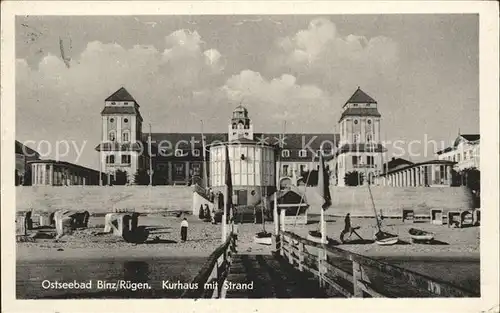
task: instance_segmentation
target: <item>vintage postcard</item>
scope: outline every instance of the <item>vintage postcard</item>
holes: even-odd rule
[[[312,308],[357,312],[367,306],[378,312],[498,312],[498,4],[491,2],[298,2],[99,2],[8,2],[2,2],[2,307],[5,312],[71,312],[252,311],[306,311]]]

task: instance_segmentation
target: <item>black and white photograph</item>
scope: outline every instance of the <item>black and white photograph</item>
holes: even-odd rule
[[[498,198],[498,173],[498,134],[498,119],[483,120],[483,115],[498,115],[498,94],[483,98],[482,13],[477,12],[389,13],[298,12],[205,14],[187,7],[184,13],[141,9],[124,14],[113,12],[111,3],[100,12],[37,14],[9,13],[11,72],[2,71],[2,86],[9,75],[11,102],[2,101],[2,116],[8,105],[11,128],[2,123],[2,197],[11,196],[8,204],[2,200],[2,226],[11,229],[12,293],[16,300],[121,299],[290,299],[447,298],[490,299],[483,310],[498,310],[498,284],[498,248],[483,245],[498,243]],[[496,273],[486,274],[485,261],[497,265]],[[490,17],[498,18],[498,6],[492,5]],[[492,51],[498,52],[498,39],[493,36]]]

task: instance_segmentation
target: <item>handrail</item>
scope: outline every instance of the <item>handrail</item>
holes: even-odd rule
[[[318,276],[320,282],[320,286],[329,285],[338,292],[348,297],[363,297],[363,292],[368,294],[373,297],[391,297],[391,295],[380,293],[370,282],[364,271],[366,267],[373,269],[380,273],[388,275],[392,278],[397,279],[402,279],[414,288],[437,296],[446,297],[477,297],[475,293],[461,288],[440,280],[361,255],[354,253],[329,245],[314,242],[287,231],[280,231],[280,237],[277,243],[277,249],[284,258],[288,258],[290,264],[296,265],[300,271],[306,270]],[[331,254],[344,260],[348,260],[352,262],[352,274],[337,267],[328,260],[327,254]],[[347,290],[329,277],[325,275],[327,273],[351,282],[353,286],[353,291]],[[317,268],[313,268],[304,262],[306,258],[316,258]],[[316,256],[305,248],[310,247],[318,248],[318,252]]]
[[[194,184],[194,192],[195,192],[206,200],[212,202],[212,200],[210,198],[210,194],[208,194],[207,190],[204,189],[204,188],[197,184]]]
[[[236,241],[234,233],[230,233],[226,241],[215,250],[208,258],[198,273],[191,282],[190,286],[196,286],[196,288],[185,290],[181,296],[181,298],[217,298],[221,296],[223,282],[227,276],[228,271],[231,260],[232,253],[235,249],[235,243]],[[211,285],[216,287],[214,288],[205,288],[206,283],[210,284],[216,282],[218,283]]]

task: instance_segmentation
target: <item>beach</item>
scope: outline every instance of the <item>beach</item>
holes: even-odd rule
[[[189,223],[188,239],[185,243],[180,241],[180,223],[183,217],[167,216],[153,214],[139,217],[139,226],[146,226],[151,231],[148,240],[143,244],[126,243],[122,238],[102,233],[104,221],[104,217],[90,217],[88,229],[77,230],[71,235],[66,235],[56,242],[52,239],[38,239],[34,242],[17,243],[16,258],[18,262],[17,272],[18,276],[17,282],[23,291],[18,297],[54,296],[33,287],[39,285],[39,280],[45,277],[69,279],[87,274],[93,277],[106,277],[106,272],[115,273],[117,277],[127,275],[124,270],[130,263],[132,267],[147,268],[146,278],[158,284],[160,278],[179,279],[188,282],[195,276],[208,256],[221,244],[221,224],[214,225],[200,220],[196,216],[185,215]],[[384,219],[383,230],[400,235],[400,243],[392,246],[379,246],[374,243],[359,244],[355,242],[338,245],[339,248],[374,258],[433,277],[437,277],[467,288],[479,288],[479,227],[458,229],[426,223],[403,224],[399,219]],[[270,254],[273,247],[253,244],[253,236],[263,228],[262,224],[237,224],[238,240],[237,252],[245,254]],[[361,226],[356,232],[365,239],[371,239],[376,229],[375,219],[365,218],[352,218],[352,226]],[[412,227],[436,233],[434,244],[412,244],[407,231]],[[328,216],[326,229],[329,237],[339,242],[339,233],[344,227],[344,218]],[[309,230],[318,230],[318,216],[310,216],[308,225],[286,225],[285,229],[306,237]],[[144,297],[177,297],[180,293],[149,293]],[[267,231],[274,232],[274,225],[268,221],[265,226]],[[36,275],[25,270],[32,267],[38,268]],[[106,298],[114,295],[105,294]]]

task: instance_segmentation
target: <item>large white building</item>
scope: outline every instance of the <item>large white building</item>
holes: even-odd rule
[[[228,142],[239,141],[239,148],[231,148],[230,157],[234,165],[234,171],[243,171],[232,181],[246,189],[249,195],[240,195],[240,199],[251,199],[253,195],[258,195],[262,191],[246,188],[242,186],[263,186],[270,187],[275,185],[276,177],[302,176],[304,181],[309,177],[309,183],[318,176],[310,174],[318,170],[320,151],[323,151],[330,177],[331,184],[343,186],[345,174],[355,171],[366,177],[363,181],[374,182],[374,177],[382,170],[382,154],[385,150],[380,143],[381,119],[377,102],[358,87],[351,97],[343,104],[341,117],[338,124],[341,133],[256,133],[247,109],[241,105],[235,108],[228,120],[228,133],[205,133],[202,141],[201,133],[151,133],[153,145],[152,167],[157,177],[155,181],[164,184],[189,184],[200,180],[205,164],[203,159],[202,146],[203,139],[208,147],[214,142]],[[149,169],[148,134],[142,134],[143,120],[139,111],[139,105],[135,100],[123,87],[104,100],[105,104],[101,113],[102,121],[102,143],[95,148],[100,152],[101,171],[112,176],[118,169],[127,172],[131,183],[135,172]],[[211,183],[215,186],[223,185],[222,169],[219,165],[225,156],[224,152],[218,148],[206,149],[207,167]],[[258,163],[252,164],[258,157],[262,158]],[[278,159],[280,167],[276,167]]]
[[[468,169],[474,168],[480,170],[480,134],[460,134],[455,140],[452,146],[446,148],[442,150],[436,152],[437,158],[440,160],[446,160],[456,162],[454,169],[458,172]]]

